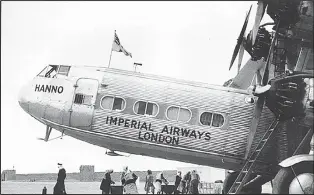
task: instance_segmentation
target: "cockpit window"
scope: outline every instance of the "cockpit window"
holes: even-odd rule
[[[45,75],[47,71],[47,66],[36,76],[45,77]]]
[[[52,78],[56,76],[55,75],[57,74],[57,71],[59,66],[57,65],[49,65],[43,69],[38,75],[39,76],[48,78]]]
[[[67,66],[61,65],[58,72],[59,75],[63,75],[68,76],[69,70],[70,70],[70,66]]]
[[[37,76],[49,78],[55,78],[57,74],[58,75],[61,75],[68,76],[68,74],[70,70],[71,66],[59,65],[49,65],[43,69]]]

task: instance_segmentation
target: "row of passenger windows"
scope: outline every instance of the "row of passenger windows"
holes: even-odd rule
[[[192,113],[190,109],[176,106],[171,106],[167,108],[166,113],[166,118],[170,120],[177,121],[186,122],[190,121],[191,117],[192,117]],[[159,107],[156,103],[143,101],[137,101],[134,105],[133,110],[135,114],[144,115],[155,116],[157,115],[159,111]],[[104,96],[101,100],[101,108],[107,110],[113,110],[120,111],[124,110],[126,106],[126,102],[123,98],[110,96]],[[221,114],[208,112],[203,112],[200,117],[200,123],[203,125],[211,126],[216,127],[221,127],[224,123],[224,118]]]

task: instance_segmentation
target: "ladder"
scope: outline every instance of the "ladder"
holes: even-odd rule
[[[284,38],[280,37],[278,37],[276,41],[276,46],[274,48],[273,54],[273,58],[272,65],[273,63],[275,67],[274,74],[276,75],[274,75],[275,77],[285,72],[285,67],[287,62],[286,61],[286,50],[283,44],[284,44]]]
[[[270,139],[274,132],[276,130],[279,123],[279,119],[277,118],[275,118],[272,122],[268,129],[263,136],[259,142],[257,146],[248,159],[240,172],[238,176],[231,187],[228,192],[228,194],[236,194],[240,192],[243,186],[246,182],[252,172],[254,163],[255,163],[262,150],[263,150],[267,143]]]

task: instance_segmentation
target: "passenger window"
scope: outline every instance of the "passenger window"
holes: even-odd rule
[[[135,103],[134,107],[134,111],[136,114],[145,115],[156,116],[158,112],[158,108],[157,104],[149,102],[139,101]]]
[[[124,106],[123,99],[121,98],[114,98],[113,105],[112,111],[113,110],[122,110]]]
[[[143,114],[145,114],[146,102],[144,102],[140,101],[139,103],[138,101],[138,105],[137,114],[145,115]]]
[[[212,113],[208,112],[205,112],[201,114],[200,120],[201,124],[210,126],[211,125],[212,117]]]
[[[113,99],[115,98],[112,97],[106,96],[102,98],[101,102],[101,106],[102,108],[107,110],[111,110],[111,107],[113,103]]]
[[[192,114],[190,110],[189,109],[173,106],[172,106],[167,109],[167,118],[170,120],[180,121],[184,122],[188,122],[190,119]]]
[[[178,116],[179,108],[177,107],[172,106],[168,108],[167,112],[167,116],[169,120],[177,120]]]
[[[117,110],[119,111],[124,110],[125,106],[125,100],[121,98],[117,97],[110,96],[106,96],[102,98],[101,103],[101,107],[106,110]]]
[[[155,104],[149,103],[147,103],[147,105],[146,114],[151,115],[153,115],[153,113],[154,107],[153,109],[154,105]]]
[[[191,116],[192,115],[190,110],[184,108],[180,108],[178,121],[187,122],[190,120]]]
[[[215,127],[221,127],[223,125],[224,121],[224,117],[220,114],[213,114],[212,126]]]

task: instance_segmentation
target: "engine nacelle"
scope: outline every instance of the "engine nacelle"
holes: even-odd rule
[[[276,77],[269,81],[271,87],[266,96],[266,105],[280,120],[284,120],[289,119],[295,117],[305,117],[306,101],[306,84],[304,81],[304,76],[296,74],[291,76],[286,73],[278,77]]]

